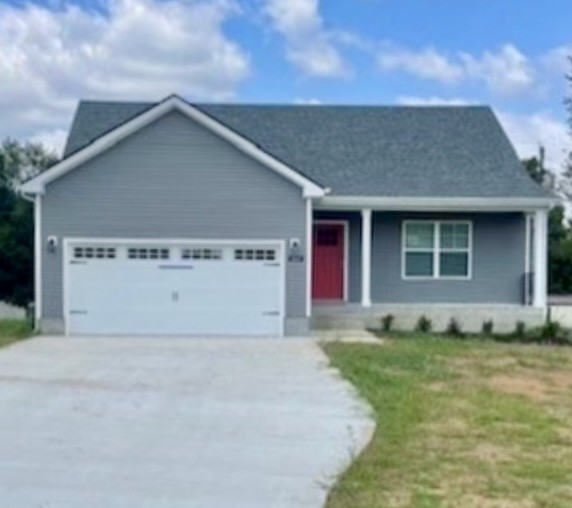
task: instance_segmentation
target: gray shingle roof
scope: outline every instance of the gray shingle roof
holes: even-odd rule
[[[514,150],[491,109],[479,106],[461,107],[311,106],[229,105],[196,104],[198,108],[254,142],[261,148],[331,191],[331,195],[407,197],[545,197],[549,194],[527,176]],[[155,103],[130,103],[82,101],[77,110],[66,148],[66,156],[84,147],[102,135],[151,107]]]

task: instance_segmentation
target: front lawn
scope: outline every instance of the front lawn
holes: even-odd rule
[[[490,341],[462,340],[418,335],[387,341],[384,346],[334,343],[323,346],[332,362],[358,389],[374,408],[378,427],[371,445],[342,478],[330,496],[328,508],[435,507],[491,508],[572,507],[572,348],[495,343]]]
[[[29,322],[24,320],[0,320],[0,348],[16,341],[30,336],[32,332],[31,326]]]

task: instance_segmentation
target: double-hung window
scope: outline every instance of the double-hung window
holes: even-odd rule
[[[402,255],[403,271],[403,278],[408,279],[469,279],[471,275],[472,241],[472,230],[471,223],[467,221],[404,221],[403,226],[403,251]]]

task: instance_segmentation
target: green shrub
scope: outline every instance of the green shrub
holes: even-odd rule
[[[515,327],[515,329],[513,335],[518,338],[520,339],[524,339],[526,335],[526,326],[524,322],[522,321],[517,321]]]
[[[462,337],[463,335],[462,329],[460,324],[455,318],[451,318],[449,322],[445,331],[445,334],[451,336],[458,337]]]
[[[487,320],[483,322],[482,327],[482,332],[483,334],[488,336],[492,335],[494,327],[494,325],[493,320]]]
[[[387,314],[382,317],[381,320],[382,331],[387,332],[391,331],[395,317],[393,314]]]
[[[432,321],[424,315],[421,315],[417,322],[416,327],[416,331],[423,333],[430,333],[432,329]]]
[[[540,335],[542,339],[555,339],[559,337],[561,330],[561,326],[559,322],[555,321],[547,321],[541,329],[540,331]]]

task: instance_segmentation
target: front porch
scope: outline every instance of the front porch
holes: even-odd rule
[[[531,326],[541,324],[546,312],[546,210],[458,210],[385,210],[365,208],[338,210],[317,209],[312,211],[311,253],[308,315],[312,329],[378,327],[380,317],[385,314],[394,314],[396,328],[413,329],[421,314],[431,319],[435,330],[444,329],[451,318],[458,320],[466,331],[479,331],[484,320],[493,320],[497,331],[513,331],[517,320]],[[430,225],[424,228],[433,232],[427,247],[415,247],[416,237],[412,235],[412,248],[404,232],[407,223]],[[457,235],[461,240],[457,246],[448,236],[461,223]],[[424,232],[415,232],[421,238]]]

